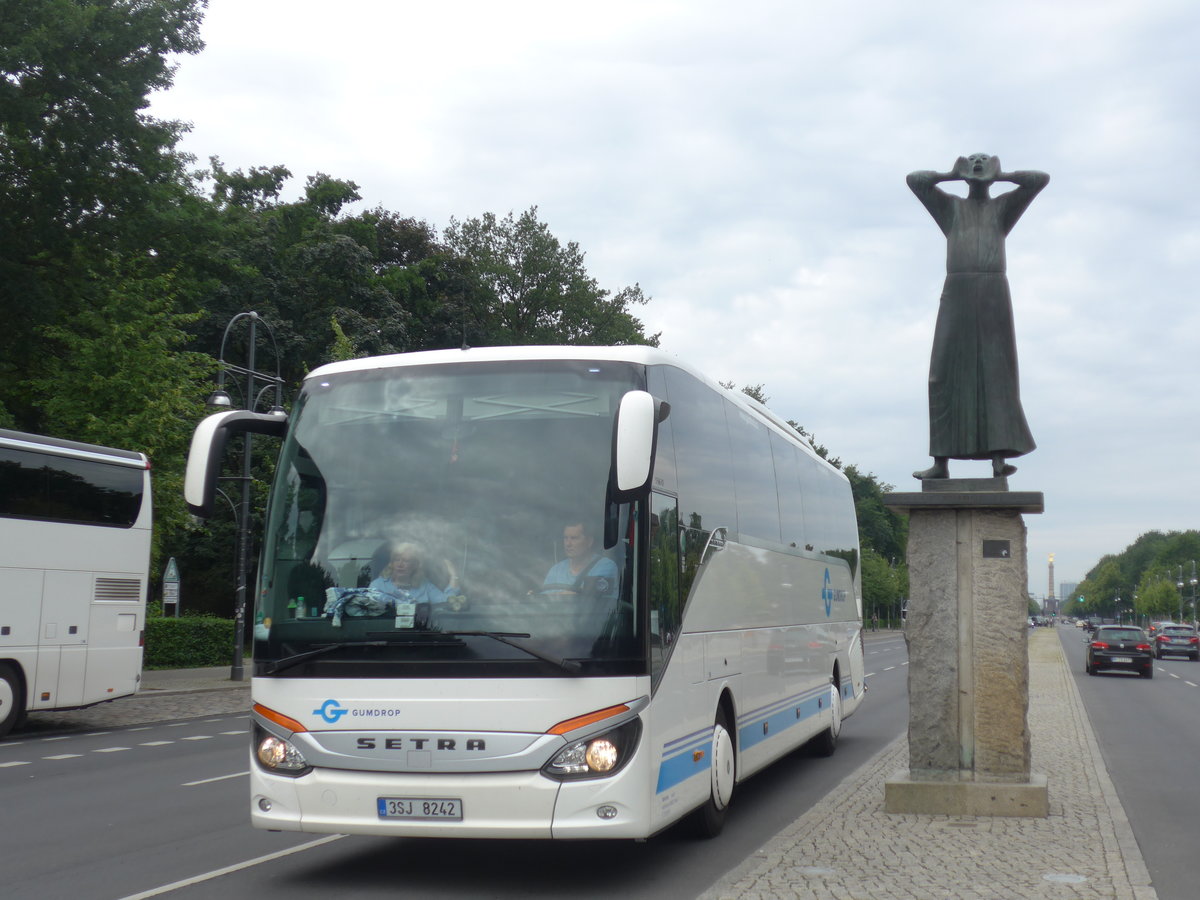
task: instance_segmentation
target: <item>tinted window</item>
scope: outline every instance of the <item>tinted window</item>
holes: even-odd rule
[[[808,537],[817,552],[844,559],[849,563],[853,573],[858,570],[858,545],[857,524],[854,517],[845,515],[845,511],[853,506],[849,484],[836,473],[801,451],[796,454],[805,487],[805,521]]]
[[[1128,629],[1100,629],[1097,633],[1097,640],[1126,641],[1132,641],[1143,640],[1146,638],[1140,630]]]
[[[726,420],[729,427],[735,486],[738,531],[740,535],[751,536],[775,542],[780,540],[780,517],[771,447],[766,426],[752,416],[729,401],[725,401]]]
[[[657,448],[652,484],[655,490],[675,493],[677,489],[673,432],[673,416],[669,414],[666,420],[659,424]],[[647,374],[647,389],[657,399],[670,401],[664,370],[660,367],[651,367]]]
[[[803,495],[800,487],[796,448],[774,432],[770,433],[770,442],[776,478],[782,540],[785,545],[801,549],[805,548],[804,510]]]
[[[667,372],[668,398],[672,406],[670,418],[676,445],[676,459],[681,523],[689,527],[710,530],[719,526],[734,528],[736,524],[729,439],[722,396],[679,369],[668,368]]]
[[[0,448],[0,515],[8,517],[91,524],[129,528],[136,520],[141,507],[145,470],[131,467],[43,454],[19,449]]]

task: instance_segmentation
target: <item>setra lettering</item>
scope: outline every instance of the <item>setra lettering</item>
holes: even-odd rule
[[[375,750],[380,749],[392,751],[411,750],[425,750],[431,742],[435,742],[437,751],[454,751],[458,749],[458,741],[452,738],[378,737],[357,737],[355,747],[359,750]],[[465,739],[463,750],[474,752],[486,752],[486,740],[479,738]]]

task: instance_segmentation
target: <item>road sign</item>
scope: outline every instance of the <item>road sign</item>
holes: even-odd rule
[[[180,577],[176,561],[172,556],[169,560],[163,576],[163,586],[162,599],[164,616],[169,615],[179,618],[180,600]]]

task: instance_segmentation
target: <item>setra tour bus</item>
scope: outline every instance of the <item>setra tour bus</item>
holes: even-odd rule
[[[152,517],[149,461],[141,453],[0,429],[0,738],[21,722],[27,712],[83,707],[135,693],[141,678]]]
[[[864,692],[858,536],[849,481],[761,405],[724,389],[663,352],[647,347],[517,347],[425,352],[337,362],[308,375],[289,417],[233,410],[208,417],[197,427],[188,461],[186,492],[193,513],[208,515],[227,437],[242,430],[283,437],[263,544],[253,638],[251,809],[254,826],[274,830],[458,837],[643,838],[689,815],[702,833],[717,834],[738,782],[807,741],[827,755]]]

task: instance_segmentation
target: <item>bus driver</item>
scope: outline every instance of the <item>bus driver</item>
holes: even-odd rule
[[[606,599],[616,599],[619,586],[619,574],[616,564],[608,557],[593,551],[595,541],[584,521],[566,524],[563,530],[563,543],[565,558],[553,565],[546,575],[540,591],[543,595],[571,596],[585,594]]]

